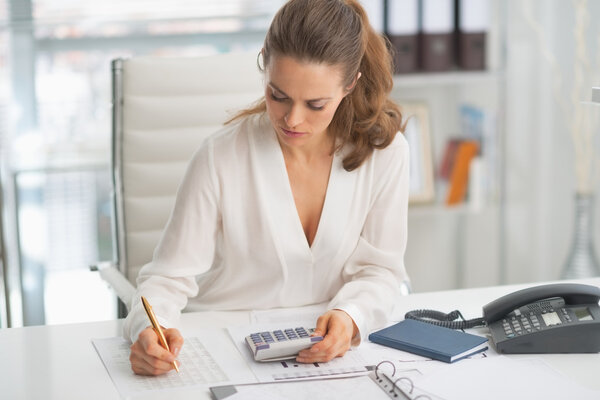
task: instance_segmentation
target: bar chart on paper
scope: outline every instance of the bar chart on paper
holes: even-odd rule
[[[353,357],[351,353],[347,353],[348,359],[344,360],[342,358],[338,358],[326,363],[316,363],[306,364],[294,362],[293,360],[276,362],[267,364],[267,368],[264,368],[264,364],[257,365],[261,375],[268,370],[268,376],[275,381],[287,380],[303,378],[318,377],[331,377],[336,375],[363,374],[368,371],[362,359]]]
[[[161,376],[144,376],[136,375],[132,372],[129,359],[130,345],[127,341],[119,337],[96,339],[92,341],[110,376],[116,388],[123,398],[131,397],[149,391],[198,386],[206,386],[210,384],[229,382],[229,378],[207,350],[199,338],[186,338],[186,343],[178,357],[183,367],[179,373],[173,371]]]

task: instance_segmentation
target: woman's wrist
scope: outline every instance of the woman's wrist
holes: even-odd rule
[[[349,318],[351,322],[353,327],[352,340],[359,334],[359,330],[357,325],[351,315],[346,312],[345,310],[339,309],[333,309],[334,311],[338,311],[342,312]]]

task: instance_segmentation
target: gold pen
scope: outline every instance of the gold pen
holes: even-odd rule
[[[145,310],[151,322],[153,328],[157,334],[160,342],[163,347],[168,351],[170,351],[168,344],[160,326],[152,310],[152,308],[144,296],[140,296]],[[178,366],[174,360],[173,365],[176,371],[179,372]]]

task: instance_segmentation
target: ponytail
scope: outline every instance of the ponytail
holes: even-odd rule
[[[353,145],[352,151],[344,158],[343,163],[344,168],[349,171],[356,169],[370,156],[374,149],[381,149],[387,147],[393,140],[397,132],[404,129],[400,108],[388,97],[393,87],[393,60],[389,43],[384,37],[376,33],[370,24],[365,11],[356,0],[345,0],[346,4],[353,9],[360,18],[362,25],[362,39],[364,46],[364,53],[361,60],[359,69],[361,76],[352,92],[341,103],[331,124],[340,125],[340,131],[346,134],[340,147],[348,143]],[[333,126],[336,131],[338,126]]]

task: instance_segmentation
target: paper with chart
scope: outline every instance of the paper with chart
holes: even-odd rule
[[[212,354],[208,350],[222,349],[221,343],[213,343],[218,336],[213,334],[212,342],[208,340],[209,345],[198,337],[186,337],[178,359],[181,363],[180,372],[172,371],[164,375],[153,377],[136,375],[132,372],[129,359],[130,349],[130,343],[123,338],[119,337],[91,340],[94,346],[118,391],[123,398],[134,397],[146,392],[180,388],[207,388],[211,386],[232,383],[232,379],[237,382],[256,382],[251,372],[244,364],[240,357],[233,357],[229,354]],[[218,334],[223,337],[223,331]]]
[[[369,364],[361,354],[360,352],[348,351],[343,357],[335,359],[326,363],[316,363],[308,364],[300,363],[290,360],[275,362],[258,362],[254,360],[251,353],[244,340],[246,336],[252,333],[283,328],[287,328],[287,325],[261,324],[263,325],[256,325],[237,327],[228,329],[230,335],[235,345],[249,366],[259,382],[270,382],[313,378],[327,378],[337,376],[354,376],[368,373]],[[299,324],[296,326],[303,326]]]

